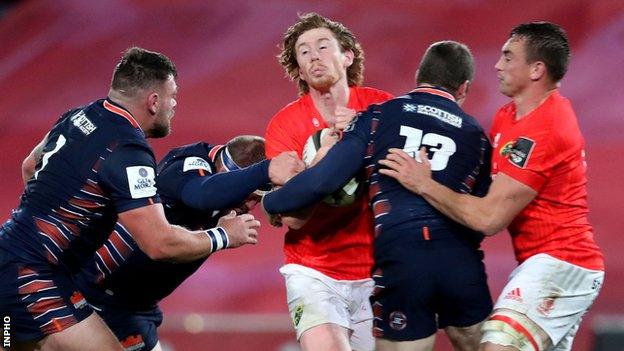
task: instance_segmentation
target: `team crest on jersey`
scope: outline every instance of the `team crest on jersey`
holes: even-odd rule
[[[186,157],[184,161],[183,170],[183,172],[186,172],[190,170],[205,170],[211,173],[211,169],[209,163],[205,160],[199,157]]]
[[[126,171],[130,194],[133,199],[151,197],[156,194],[155,179],[155,173],[153,168],[148,166],[132,166],[130,167],[126,167]]]
[[[508,159],[511,163],[520,168],[525,168],[526,164],[527,164],[535,145],[535,141],[525,137],[519,137],[517,140],[508,142],[500,148],[500,155]]]
[[[293,318],[294,326],[297,327],[300,322],[303,312],[304,305],[297,305],[295,309],[294,317]]]

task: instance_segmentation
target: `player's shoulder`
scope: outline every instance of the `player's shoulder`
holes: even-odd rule
[[[297,99],[289,103],[275,113],[271,119],[270,123],[277,123],[285,121],[290,121],[294,118],[296,118],[301,115],[301,112],[306,109],[311,102],[308,94],[306,94],[301,96]]]
[[[376,103],[381,103],[393,98],[393,95],[385,91],[378,89],[370,87],[362,86],[356,86],[351,88],[353,92],[355,92],[358,96],[358,100],[362,101],[367,104]]]
[[[159,163],[159,169],[163,168],[177,161],[187,161],[199,165],[207,165],[210,161],[209,153],[215,146],[205,142],[197,142],[195,143],[189,144],[176,147],[169,151],[162,159]]]

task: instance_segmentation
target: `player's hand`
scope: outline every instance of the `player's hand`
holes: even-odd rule
[[[299,159],[295,151],[286,151],[288,152],[283,152],[271,160],[269,166],[269,177],[272,183],[276,185],[282,185],[294,176],[305,169],[305,165],[303,161]]]
[[[389,149],[389,152],[385,159],[378,162],[387,168],[380,168],[379,172],[395,179],[409,190],[420,195],[422,191],[431,180],[431,167],[425,147],[422,147],[416,155],[416,159],[400,149],[393,148]]]
[[[322,137],[320,141],[320,148],[326,148],[328,149],[332,147],[339,141],[340,137],[340,132],[336,129],[329,129],[330,131],[329,133],[325,133]]]
[[[335,121],[334,128],[338,130],[344,130],[354,117],[356,115],[356,111],[343,106],[336,106],[334,111]]]
[[[235,211],[231,211],[228,215],[221,217],[218,222],[218,226],[222,227],[227,233],[229,240],[228,248],[235,248],[247,244],[256,244],[258,241],[258,233],[256,229],[260,227],[260,223],[252,214],[243,214],[237,216]]]

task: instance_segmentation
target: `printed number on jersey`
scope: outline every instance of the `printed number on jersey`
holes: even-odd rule
[[[65,144],[66,142],[66,138],[61,134],[60,134],[57,140],[53,149],[49,151],[44,153],[42,159],[41,163],[41,167],[35,172],[34,177],[36,179],[40,171],[46,166],[48,162],[50,157],[60,150]]]
[[[430,160],[432,171],[439,171],[443,170],[447,167],[449,159],[456,151],[456,144],[451,138],[435,133],[428,133],[423,135],[423,130],[406,126],[401,126],[399,135],[407,137],[405,143],[403,150],[404,151],[414,158],[418,160],[418,152],[421,146],[428,146],[428,149],[432,156]]]

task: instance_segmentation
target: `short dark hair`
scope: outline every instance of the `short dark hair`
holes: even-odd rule
[[[265,159],[265,141],[263,137],[252,135],[242,135],[234,138],[227,142],[226,146],[234,162],[241,167],[246,167]]]
[[[112,89],[123,92],[126,95],[132,96],[140,89],[146,89],[156,83],[161,83],[166,81],[170,76],[177,77],[177,71],[175,66],[171,60],[163,54],[151,51],[138,47],[132,47],[125,50],[121,59],[114,71],[111,84]]]
[[[280,63],[290,78],[297,83],[300,93],[304,94],[309,92],[309,87],[307,83],[300,78],[298,70],[299,68],[296,58],[295,44],[299,37],[306,31],[318,28],[325,28],[329,29],[337,40],[343,52],[349,50],[353,52],[354,56],[353,62],[347,69],[347,80],[349,86],[356,86],[361,85],[363,81],[364,61],[364,53],[359,42],[350,30],[340,23],[331,20],[316,13],[312,12],[303,15],[299,14],[299,21],[288,28],[284,35],[282,46],[282,51],[278,57]]]
[[[548,74],[554,82],[560,81],[566,74],[571,55],[568,38],[564,30],[558,25],[548,22],[533,22],[521,24],[513,28],[510,34],[510,38],[516,37],[525,39],[525,45],[526,59],[527,63],[532,63],[538,61],[544,62],[547,68]]]
[[[447,89],[450,93],[455,93],[459,86],[466,81],[472,81],[474,74],[474,59],[468,47],[461,43],[453,41],[440,41],[429,46],[422,59],[419,68],[417,79],[418,84],[424,83],[429,84]]]

